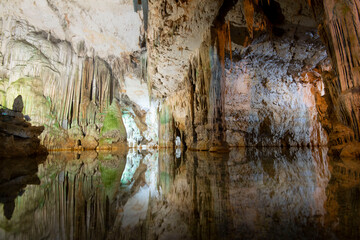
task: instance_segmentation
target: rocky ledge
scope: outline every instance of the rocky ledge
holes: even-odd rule
[[[43,126],[38,127],[32,126],[29,122],[24,119],[24,115],[19,111],[16,111],[8,109],[0,109],[0,151],[0,158],[20,157],[29,156],[46,155],[47,151],[45,147],[41,145],[38,136],[43,132],[44,128]]]

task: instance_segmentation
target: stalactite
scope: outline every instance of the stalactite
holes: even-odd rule
[[[163,105],[158,115],[159,115],[159,135],[158,133],[159,139],[159,147],[164,148],[173,148],[175,145],[175,132],[174,121],[171,109],[171,107],[166,104],[163,104]]]
[[[142,0],[143,16],[144,26],[144,30],[147,31],[148,25],[148,11],[149,13],[148,4],[148,0]]]
[[[329,79],[326,83],[329,86],[330,98],[334,106],[333,108],[334,116],[340,123],[353,129],[356,138],[359,142],[360,136],[359,128],[360,122],[359,97],[358,89],[360,85],[360,72],[359,51],[360,47],[359,38],[359,33],[358,29],[360,25],[359,14],[360,5],[358,1],[353,0],[349,1],[343,1],[327,0],[325,1],[309,1],[312,6],[314,13],[321,16],[316,18],[319,23],[319,33],[326,45],[332,60],[333,69],[337,72],[338,77]]]
[[[231,60],[232,60],[231,38],[230,31],[230,23],[228,22],[226,22],[216,29],[216,45],[217,51],[219,55],[220,60],[223,71],[225,72],[225,58],[226,52],[228,52]]]
[[[227,25],[227,42],[228,44],[227,49],[229,53],[230,57],[230,61],[232,62],[232,47],[231,40],[231,36],[230,32],[231,32],[230,26],[230,22],[228,20]]]
[[[246,21],[249,34],[251,39],[253,38],[253,32],[254,14],[254,6],[252,0],[244,0],[244,13]]]
[[[151,105],[152,102],[152,84],[150,80],[151,79],[147,79],[147,87],[149,95],[149,101]]]
[[[225,57],[227,49],[231,53],[231,46],[230,27],[229,23],[223,22],[222,24],[220,21],[215,29],[212,29],[211,40],[213,44],[210,48],[209,56],[210,54],[211,74],[209,94],[210,103],[209,110],[209,116],[212,128],[211,139],[211,146],[210,151],[221,151],[227,149],[227,145],[225,139],[225,120],[224,116],[225,92]]]

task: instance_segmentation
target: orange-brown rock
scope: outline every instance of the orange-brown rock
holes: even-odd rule
[[[38,137],[44,129],[44,127],[38,127],[32,126],[22,118],[5,115],[1,115],[5,112],[0,110],[0,141],[1,145],[0,150],[0,157],[4,158],[33,156],[47,154],[47,151],[45,147],[41,145]]]

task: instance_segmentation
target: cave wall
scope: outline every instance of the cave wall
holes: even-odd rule
[[[189,59],[192,53],[199,48],[203,41],[203,35],[207,32],[220,8],[222,4],[222,0],[207,1],[199,0],[193,1],[183,0],[181,1],[173,0],[165,1],[149,1],[149,16],[147,36],[148,64],[148,72],[151,84],[153,94],[157,97],[164,98],[177,91],[181,84],[183,79],[189,68]]]
[[[302,1],[292,2],[283,0],[275,1],[245,1],[240,1],[228,12],[221,12],[223,3],[215,15],[224,14],[229,33],[225,33],[220,46],[225,53],[224,64],[226,73],[225,90],[220,99],[224,97],[225,101],[221,117],[225,117],[226,143],[232,146],[317,146],[329,144],[332,148],[330,152],[344,156],[357,156],[359,129],[359,100],[358,81],[359,49],[358,32],[359,20],[359,1]],[[203,41],[199,48],[191,54],[189,63],[183,66],[187,71],[184,80],[175,78],[179,83],[176,94],[169,95],[164,103],[171,106],[175,124],[183,131],[187,147],[200,150],[210,149],[212,145],[211,139],[217,129],[210,123],[214,120],[211,104],[215,100],[211,86],[214,75],[211,49],[218,46],[211,36],[211,27],[202,32]],[[217,34],[224,31],[220,25],[214,27]]]
[[[215,123],[224,118],[223,130],[226,142],[230,146],[318,146],[327,144],[328,138],[325,128],[328,126],[327,105],[325,98],[324,82],[323,78],[324,72],[331,70],[330,62],[327,56],[326,49],[317,33],[316,22],[312,19],[311,10],[306,3],[292,5],[283,0],[276,6],[280,14],[287,14],[280,23],[271,23],[273,19],[257,7],[252,24],[252,37],[249,32],[244,1],[240,1],[223,17],[227,20],[225,30],[223,26],[210,29],[203,34],[203,42],[198,49],[192,55],[188,64],[189,68],[182,85],[179,85],[177,92],[167,97],[163,104],[170,106],[175,124],[183,134],[187,147],[199,150],[209,150],[214,146],[213,137],[218,135]],[[224,84],[224,90],[222,94],[219,86],[214,87],[214,78]],[[215,104],[219,104],[220,117],[215,116]],[[220,62],[218,71],[214,71],[216,64],[215,58]],[[301,11],[303,15],[300,17],[294,13]],[[262,26],[266,23],[267,27]]]
[[[328,107],[322,102],[325,94],[323,81],[321,77],[322,68],[326,67],[326,51],[315,31],[310,28],[299,27],[295,30],[285,33],[280,37],[269,38],[265,36],[258,39],[245,50],[240,51],[236,50],[232,54],[233,59],[227,59],[225,106],[225,112],[227,131],[227,142],[232,146],[315,146],[327,144],[327,135],[320,120],[321,116],[324,112],[323,107]]]
[[[310,1],[316,19],[319,25],[319,32],[330,56],[332,61],[333,70],[324,72],[324,76],[326,88],[327,100],[330,107],[328,113],[331,120],[330,133],[330,145],[333,146],[334,153],[346,155],[350,152],[343,148],[347,146],[354,149],[360,149],[359,144],[360,103],[359,82],[360,77],[359,72],[359,51],[360,47],[359,38],[359,25],[360,27],[359,14],[360,5],[359,1],[334,1],[330,0],[322,1],[314,1]],[[358,155],[360,150],[356,150]]]
[[[0,40],[0,104],[11,109],[13,100],[21,93],[24,100],[24,114],[28,115],[34,125],[45,125],[45,130],[41,136],[42,143],[48,148],[65,149],[88,149],[118,147],[126,146],[126,142],[143,142],[157,144],[157,133],[155,129],[148,129],[156,104],[150,106],[149,90],[146,81],[146,52],[144,48],[144,36],[143,11],[134,9],[133,1],[123,1],[119,3],[110,0],[98,8],[96,2],[48,1],[31,2],[27,1],[18,1],[18,5],[1,3],[0,20],[1,35]],[[45,26],[41,19],[51,19]],[[128,124],[128,130],[132,134],[127,134],[124,121]],[[42,16],[32,15],[36,12],[44,12]],[[120,13],[122,17],[115,21],[116,15]],[[141,130],[134,134],[134,129]],[[127,22],[126,17],[133,20]]]
[[[2,40],[3,57],[2,66],[3,77],[1,81],[3,86],[4,106],[11,107],[13,101],[18,94],[22,94],[24,101],[24,112],[29,115],[34,124],[50,126],[45,130],[43,141],[48,147],[71,147],[77,144],[70,141],[68,146],[62,146],[68,137],[73,141],[82,140],[85,134],[95,139],[86,139],[91,146],[91,140],[99,140],[99,136],[91,135],[98,129],[102,129],[105,113],[116,97],[119,97],[120,87],[118,81],[114,78],[111,68],[107,62],[97,56],[89,57],[83,52],[84,44],[75,51],[69,42],[53,39],[47,34],[43,32],[38,32],[31,26],[13,19],[7,19],[3,22],[3,30],[5,36]],[[70,129],[68,132],[62,131]]]
[[[154,146],[173,147],[176,137],[180,137],[182,146],[199,150],[223,150],[231,146],[320,146],[329,143],[340,151],[350,142],[356,145],[359,139],[358,36],[358,1],[295,1],[281,0],[275,1],[253,0],[211,1],[198,0],[188,1],[120,1],[108,0],[98,7],[95,1],[38,1],[18,0],[12,4],[1,3],[0,18],[1,42],[0,61],[0,104],[9,107],[16,96],[21,93],[25,100],[25,114],[29,115],[34,124],[45,125],[42,141],[48,148],[108,148],[115,144],[123,145],[127,141],[129,145],[149,144]],[[37,16],[34,12],[44,12],[44,16]]]

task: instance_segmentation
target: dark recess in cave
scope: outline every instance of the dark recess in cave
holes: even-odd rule
[[[274,25],[280,25],[284,23],[285,21],[285,17],[282,12],[281,9],[280,5],[278,2],[271,0],[269,5],[268,0],[261,0],[259,3],[259,4],[263,11],[266,16],[270,22]]]

